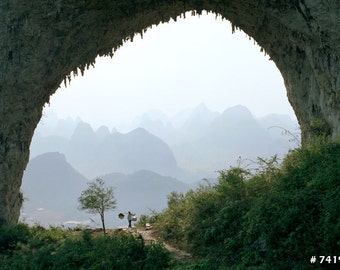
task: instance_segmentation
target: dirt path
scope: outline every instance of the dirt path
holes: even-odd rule
[[[147,230],[134,227],[133,228],[121,227],[122,228],[111,229],[107,229],[106,231],[108,235],[112,235],[114,231],[118,231],[117,230],[129,232],[134,234],[138,234],[142,236],[144,240],[146,245],[148,244],[155,243],[160,240],[160,237],[155,236],[155,232],[151,229]],[[191,254],[188,253],[184,251],[174,247],[163,241],[162,242],[163,244],[166,249],[169,250],[172,255],[173,259],[183,261],[187,260],[191,260],[192,258]],[[93,229],[92,232],[95,235],[102,235],[102,230],[103,229],[99,228],[97,229]]]
[[[191,254],[188,253],[182,250],[176,248],[163,241],[163,244],[166,249],[169,250],[172,255],[174,259],[183,261],[184,260],[189,260],[192,258]],[[157,241],[160,239],[155,236],[154,237],[154,233],[152,229],[150,230],[137,229],[138,234],[140,234],[143,238],[146,244],[158,242]]]

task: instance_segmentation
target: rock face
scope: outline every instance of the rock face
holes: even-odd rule
[[[23,171],[28,161],[30,141],[35,128],[41,116],[42,108],[64,79],[68,80],[72,71],[76,74],[82,73],[88,66],[94,64],[96,55],[109,55],[122,44],[123,40],[132,39],[135,33],[142,33],[150,26],[163,22],[189,11],[196,13],[205,10],[214,12],[229,20],[236,28],[240,28],[257,42],[276,64],[284,79],[288,97],[294,109],[302,129],[302,139],[305,144],[313,134],[321,134],[331,136],[335,139],[340,133],[339,91],[340,87],[340,48],[339,44],[340,32],[340,2],[336,0],[323,1],[317,0],[223,0],[180,1],[172,0],[134,0],[114,1],[110,0],[94,1],[89,0],[51,1],[15,1],[9,0],[0,4],[0,136],[0,224],[15,224],[18,218],[21,201],[20,188]]]

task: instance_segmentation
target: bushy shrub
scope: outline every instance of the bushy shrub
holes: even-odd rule
[[[251,234],[253,240],[263,241],[265,248],[262,252],[256,251],[258,257],[262,253],[263,260],[272,267],[284,269],[288,267],[292,269],[309,269],[308,259],[314,254],[338,254],[340,250],[340,237],[339,230],[340,218],[339,214],[340,210],[340,161],[339,157],[340,149],[340,144],[336,143],[318,144],[308,148],[297,149],[288,155],[282,164],[281,177],[276,181],[272,183],[270,192],[263,194],[257,204],[248,212],[246,226]]]
[[[161,214],[154,210],[152,210],[150,215],[143,214],[141,215],[136,223],[135,222],[136,227],[140,227],[144,228],[147,223],[152,224],[156,223],[159,217],[159,215]]]
[[[17,226],[6,226],[0,227],[0,253],[2,254],[11,252],[17,248],[20,243],[23,244],[27,243],[28,239],[29,239],[30,233],[29,229],[26,225],[22,224],[18,224]]]
[[[147,251],[144,269],[156,270],[161,269],[166,269],[170,266],[171,258],[170,253],[168,250],[164,249],[163,245],[159,242],[158,243],[154,243],[147,247],[146,253]]]
[[[158,215],[157,228],[164,233],[165,240],[169,240],[200,258],[212,269],[307,269],[311,267],[309,261],[310,257],[315,255],[328,254],[335,256],[340,253],[340,158],[340,146],[338,142],[326,143],[314,143],[308,147],[294,150],[286,156],[280,167],[276,157],[267,160],[263,159],[258,160],[259,167],[254,171],[238,168],[220,171],[219,182],[215,185],[202,186],[185,194],[172,193],[168,198],[168,208]]]
[[[168,251],[159,243],[149,245],[145,245],[142,238],[123,232],[117,232],[110,236],[92,236],[90,230],[84,230],[81,235],[75,233],[71,231],[66,231],[56,228],[45,229],[36,227],[30,228],[24,225],[20,225],[17,227],[12,227],[11,231],[25,231],[28,233],[18,235],[14,240],[12,235],[11,242],[16,248],[10,254],[8,251],[8,246],[5,246],[0,254],[0,264],[2,270],[13,269],[99,269],[166,269],[170,264],[171,259]],[[0,231],[8,232],[8,228],[1,228]]]

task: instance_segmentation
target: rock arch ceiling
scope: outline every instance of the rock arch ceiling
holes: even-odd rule
[[[160,0],[144,0],[62,1],[34,1],[29,3],[7,0],[0,4],[0,57],[1,61],[0,80],[0,224],[15,224],[18,219],[22,199],[19,191],[23,172],[28,161],[30,142],[35,128],[40,119],[43,106],[65,78],[69,78],[71,72],[82,73],[88,66],[93,64],[97,55],[109,55],[122,44],[124,40],[133,38],[136,33],[142,33],[149,27],[160,22],[166,22],[188,11],[200,13],[204,10],[211,11],[227,19],[237,28],[241,29],[255,40],[273,60],[283,76],[287,91],[287,95],[301,126],[303,140],[305,144],[312,135],[320,133],[331,136],[335,139],[340,133],[339,91],[340,87],[339,65],[340,47],[338,41],[340,37],[340,2],[336,0],[323,1],[317,0],[223,0],[178,1]]]

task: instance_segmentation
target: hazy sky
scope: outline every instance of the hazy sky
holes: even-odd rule
[[[255,116],[259,117],[271,113],[287,114],[295,118],[294,113],[287,99],[282,77],[274,63],[260,51],[259,47],[242,32],[238,31],[233,34],[229,23],[212,14],[192,17],[156,26],[148,30],[142,39],[136,36],[133,42],[128,42],[116,52],[113,58],[97,58],[95,68],[86,71],[84,76],[73,78],[70,85],[66,89],[63,85],[51,98],[50,107],[61,119],[70,116],[74,118],[78,116],[95,127],[104,124],[112,128],[122,122],[130,120],[148,110],[158,109],[170,116],[185,108],[192,108],[203,102],[211,109],[221,112],[229,107],[240,104],[248,107]]]

